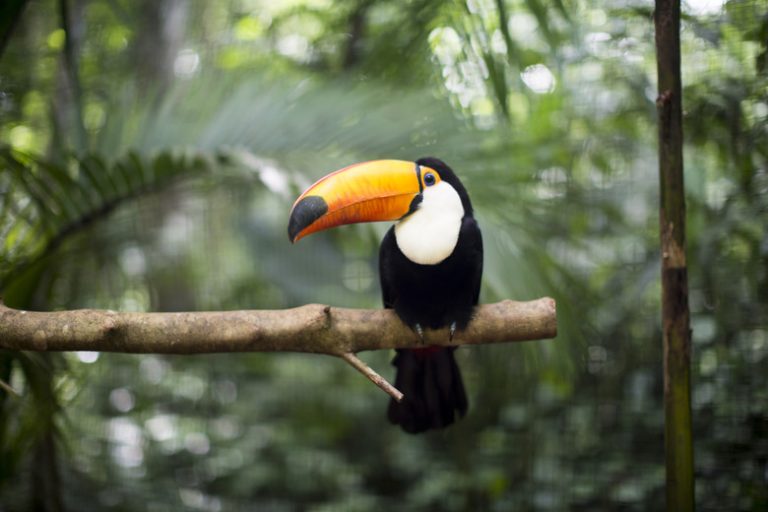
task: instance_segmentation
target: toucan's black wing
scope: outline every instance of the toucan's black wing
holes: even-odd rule
[[[465,238],[470,253],[467,260],[472,262],[472,273],[473,305],[478,305],[483,269],[483,246],[482,235],[478,225],[473,216],[468,215],[463,218],[460,237]]]

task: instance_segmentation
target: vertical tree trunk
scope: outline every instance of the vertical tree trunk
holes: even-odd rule
[[[368,9],[372,3],[366,0],[359,3],[354,9],[348,20],[349,37],[344,54],[342,69],[346,71],[350,70],[356,66],[360,59],[361,49],[361,45],[365,36]]]
[[[83,119],[83,97],[79,69],[79,59],[85,35],[84,3],[79,0],[74,0],[71,5],[69,0],[59,0],[61,26],[65,34],[65,38],[56,103],[54,107],[54,119],[58,118],[59,134],[70,134],[70,141],[75,150],[79,153],[85,152],[87,148],[87,136]]]
[[[134,50],[136,69],[140,83],[144,86],[150,86],[162,90],[166,88],[172,83],[174,76],[174,63],[183,45],[190,0],[142,0],[139,4],[140,21],[137,27],[137,31],[139,35],[136,39]]]
[[[33,450],[31,480],[32,478],[32,486],[30,509],[39,512],[64,512],[57,452],[58,448],[54,427],[50,425],[45,431],[37,442]]]
[[[666,479],[667,510],[678,512],[692,511],[694,507],[693,455],[691,425],[690,376],[690,337],[686,256],[685,247],[685,206],[683,172],[682,131],[682,96],[680,61],[680,0],[655,0],[655,23],[658,79],[659,167],[660,189],[660,227],[662,282],[662,306],[664,374]]]
[[[1,58],[12,33],[17,25],[26,4],[28,0],[4,0],[0,5],[0,58]]]

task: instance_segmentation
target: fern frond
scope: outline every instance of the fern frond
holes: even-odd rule
[[[4,147],[0,149],[0,164],[7,170],[0,174],[0,232],[2,239],[0,246],[0,291],[6,288],[14,278],[36,262],[50,254],[69,236],[106,217],[123,202],[144,194],[154,192],[169,184],[175,179],[198,174],[211,168],[212,156],[198,152],[167,150],[148,158],[133,151],[108,164],[100,155],[90,154],[81,158],[71,157],[64,165],[52,163],[37,156]]]

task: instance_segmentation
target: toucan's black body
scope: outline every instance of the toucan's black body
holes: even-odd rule
[[[483,251],[481,234],[473,215],[473,210],[466,190],[450,168],[442,161],[432,158],[417,160],[418,164],[432,168],[459,193],[464,211],[458,241],[451,255],[439,263],[432,265],[417,264],[408,259],[398,247],[393,226],[386,234],[380,247],[380,276],[384,306],[395,310],[402,321],[414,329],[452,327],[462,331],[469,323],[479,295],[483,262]],[[425,347],[413,350],[399,350],[393,362],[398,369],[395,386],[406,395],[402,402],[391,401],[388,411],[389,420],[401,426],[405,431],[413,433],[444,427],[453,423],[457,414],[462,417],[467,410],[468,404],[461,376],[453,356],[454,348]]]

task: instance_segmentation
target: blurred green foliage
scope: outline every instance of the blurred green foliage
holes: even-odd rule
[[[159,311],[289,307],[313,301],[353,307],[379,307],[376,248],[386,226],[350,226],[289,245],[285,231],[291,200],[312,180],[351,161],[439,156],[456,168],[472,195],[487,245],[482,301],[550,295],[558,300],[560,335],[553,341],[465,349],[458,353],[472,401],[469,416],[447,431],[409,437],[385,421],[386,396],[339,361],[306,354],[261,354],[176,357],[150,355],[0,353],[0,379],[15,387],[20,397],[0,391],[0,510],[587,510],[660,510],[664,484],[653,34],[649,6],[630,2],[542,2],[538,0],[427,0],[155,1],[36,0],[10,3],[0,11],[0,291],[10,306],[46,310],[88,307]],[[768,331],[768,6],[764,0],[684,3],[683,62],[696,467],[698,510],[768,510],[768,389],[765,385]],[[386,375],[390,353],[362,354]]]

